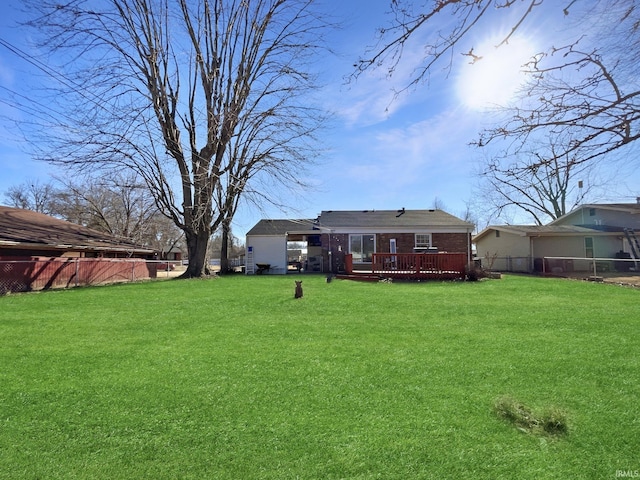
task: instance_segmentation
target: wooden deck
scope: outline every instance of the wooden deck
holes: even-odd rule
[[[345,278],[368,281],[373,281],[387,279],[420,280],[447,280],[464,279],[467,260],[467,253],[419,253],[403,254],[373,253],[372,257],[371,268],[360,270],[352,268],[348,261],[347,275],[340,275],[336,278]]]

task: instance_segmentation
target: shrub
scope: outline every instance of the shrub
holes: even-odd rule
[[[474,262],[469,262],[466,267],[465,271],[467,280],[470,281],[476,281],[487,276],[486,273],[478,263]]]

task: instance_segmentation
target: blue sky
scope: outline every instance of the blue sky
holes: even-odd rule
[[[320,59],[326,85],[322,93],[327,108],[334,112],[332,125],[323,140],[327,150],[319,164],[310,171],[307,181],[315,187],[292,200],[292,208],[285,212],[266,206],[262,210],[246,205],[235,218],[234,233],[241,238],[261,218],[314,218],[321,210],[431,208],[436,198],[452,214],[461,215],[472,196],[475,163],[480,153],[469,145],[483,125],[489,125],[490,116],[469,101],[465,94],[478,98],[486,84],[498,82],[496,70],[500,70],[500,78],[508,79],[511,71],[517,71],[523,51],[509,68],[502,62],[508,54],[503,49],[500,62],[490,73],[484,74],[461,55],[453,56],[451,71],[435,70],[428,84],[419,85],[393,101],[393,89],[404,85],[422,51],[419,39],[406,50],[404,59],[393,78],[386,78],[383,71],[367,72],[354,83],[346,84],[343,78],[352,72],[353,64],[374,41],[375,28],[387,23],[388,0],[326,0],[331,15],[343,25],[330,38],[336,54]],[[29,94],[22,89],[31,66],[0,45],[0,202],[7,187],[35,179],[45,182],[54,170],[29,158],[22,150],[11,119],[18,119],[25,114],[10,107],[14,93]],[[9,27],[17,17],[16,2],[5,0],[0,6],[0,37],[28,52],[30,46],[25,33]],[[522,30],[532,45],[559,25],[562,29],[562,19],[556,8],[556,16],[546,18],[541,11],[543,31]],[[471,41],[474,46],[493,41],[509,26],[496,24],[482,27]],[[503,93],[511,87],[497,85]]]

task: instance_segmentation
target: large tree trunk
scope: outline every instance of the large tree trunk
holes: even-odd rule
[[[231,271],[229,263],[229,242],[230,226],[227,221],[222,222],[221,240],[220,263],[220,273],[223,274],[230,273]]]
[[[210,232],[200,232],[196,234],[186,233],[186,239],[188,251],[188,267],[184,274],[181,275],[182,278],[193,278],[205,276],[208,272],[207,259],[207,248],[210,236]]]

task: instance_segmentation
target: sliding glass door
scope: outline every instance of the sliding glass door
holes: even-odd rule
[[[367,263],[372,261],[372,254],[375,253],[375,234],[355,234],[350,236],[350,251],[354,263]]]

